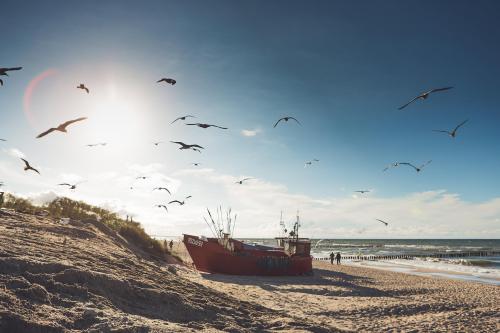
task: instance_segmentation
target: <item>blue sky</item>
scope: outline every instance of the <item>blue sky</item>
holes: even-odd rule
[[[466,205],[481,205],[499,198],[500,135],[497,127],[500,122],[497,100],[500,77],[500,25],[497,21],[500,5],[494,1],[422,1],[415,3],[400,1],[254,1],[248,2],[222,1],[106,1],[66,2],[4,1],[1,25],[0,67],[23,66],[23,71],[12,73],[0,90],[1,136],[10,140],[0,148],[20,150],[29,160],[48,171],[35,184],[33,175],[0,174],[11,192],[32,194],[47,190],[61,194],[55,184],[65,177],[87,179],[88,185],[80,192],[62,194],[86,199],[119,200],[124,207],[139,201],[119,191],[108,193],[103,189],[120,181],[111,179],[106,185],[91,178],[98,174],[116,172],[117,179],[140,169],[159,172],[173,182],[179,181],[179,194],[202,191],[182,221],[201,215],[198,209],[211,203],[204,195],[226,205],[238,206],[249,194],[237,197],[230,191],[219,197],[209,194],[213,187],[230,185],[195,183],[173,176],[188,171],[190,162],[201,162],[207,173],[236,177],[257,177],[256,183],[284,186],[289,195],[303,195],[316,200],[352,200],[352,190],[373,189],[369,200],[397,200],[424,193],[444,191]],[[36,122],[31,126],[23,111],[23,96],[29,81],[50,68],[57,72],[42,81],[33,92],[31,112]],[[57,133],[40,140],[33,139],[40,131],[81,114],[89,116],[88,123],[75,125],[66,136]],[[198,121],[227,126],[231,130],[189,128],[169,121],[183,114],[196,114]],[[455,86],[453,90],[431,96],[428,100],[415,103],[402,112],[396,109],[422,91],[441,86]],[[181,152],[169,143],[154,149],[150,142],[176,140],[206,145],[204,153]],[[382,173],[383,166],[396,161],[422,163],[432,158],[433,162],[420,175],[404,166]],[[454,140],[431,129],[450,129],[466,119],[470,119]],[[272,128],[275,121],[286,114],[297,117],[303,126],[289,123]],[[110,141],[106,149],[90,151],[81,146],[94,141]],[[18,166],[11,154],[0,155],[5,171]],[[144,207],[134,208],[143,219],[161,219],[145,214],[150,198],[143,196]],[[175,77],[179,83],[173,87],[155,84],[163,76]],[[91,94],[87,97],[75,88],[82,81],[91,88]],[[483,218],[493,225],[499,211],[494,209]],[[304,169],[304,161],[318,157],[320,163]],[[258,130],[253,138],[240,135],[243,130]],[[349,216],[345,215],[337,222],[348,228]],[[300,207],[272,207],[291,211]]]

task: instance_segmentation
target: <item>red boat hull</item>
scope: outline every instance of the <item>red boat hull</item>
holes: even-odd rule
[[[309,255],[296,255],[290,256],[282,250],[277,249],[273,250],[243,249],[239,245],[244,243],[235,240],[231,240],[236,250],[232,251],[228,250],[219,244],[218,240],[213,238],[206,239],[202,239],[196,236],[184,235],[184,243],[193,261],[196,268],[200,271],[212,273],[218,273],[234,275],[251,275],[274,276],[297,275],[310,274],[312,271],[312,257]]]

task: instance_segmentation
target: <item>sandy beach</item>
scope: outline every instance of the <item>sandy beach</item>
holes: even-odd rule
[[[314,277],[243,277],[212,274],[202,274],[192,271],[183,271],[183,275],[190,280],[220,291],[242,300],[261,304],[270,309],[281,310],[305,321],[314,321],[318,326],[333,327],[348,331],[374,331],[378,332],[393,331],[458,331],[497,332],[500,328],[498,316],[500,309],[500,288],[496,286],[438,278],[425,277],[370,268],[360,267],[347,264],[335,265],[325,262],[314,261]]]
[[[200,274],[189,265],[176,265],[174,259],[158,260],[137,249],[116,233],[97,223],[76,221],[63,225],[51,219],[20,213],[1,211],[0,219],[0,332],[275,332],[320,332],[353,331],[381,332],[394,331],[410,332],[451,331],[494,332],[499,330],[500,290],[498,286],[436,278],[423,277],[369,268],[314,262],[314,276],[284,277],[229,276],[214,274]],[[182,255],[182,246],[176,243],[174,252]]]

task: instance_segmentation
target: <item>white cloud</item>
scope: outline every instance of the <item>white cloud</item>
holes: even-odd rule
[[[26,155],[18,149],[16,148],[10,148],[8,149],[2,149],[4,152],[13,157],[18,158],[26,158]]]
[[[242,135],[246,137],[253,137],[257,135],[257,134],[261,132],[261,130],[259,129],[255,129],[251,130],[243,129],[241,132]]]

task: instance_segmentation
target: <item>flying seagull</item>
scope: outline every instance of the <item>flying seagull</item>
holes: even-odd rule
[[[68,121],[59,125],[58,127],[52,128],[38,135],[36,138],[40,138],[54,131],[58,131],[66,133],[67,132],[66,127],[73,123],[87,119],[86,117],[83,117]]]
[[[368,193],[371,191],[369,190],[358,190],[353,192],[358,193],[362,193],[360,194]]]
[[[161,190],[168,192],[170,194],[172,193],[167,189],[169,188],[163,187],[157,187],[153,189],[153,191],[158,190],[162,191]]]
[[[76,189],[77,184],[62,183],[57,185],[62,186],[68,186],[70,190],[71,189],[72,190]]]
[[[99,143],[89,144],[85,145],[88,147],[103,146],[105,146],[108,144],[104,142],[103,143]]]
[[[7,72],[10,71],[15,71],[20,70],[23,68],[21,67],[16,67],[12,68],[0,68],[0,76],[9,76]]]
[[[378,221],[384,224],[386,225],[384,226],[388,226],[388,222],[382,221],[384,220],[376,219]]]
[[[1,139],[0,137],[0,141],[6,142],[8,140],[4,139]]]
[[[172,86],[176,84],[176,80],[175,80],[171,78],[163,78],[159,80],[158,79],[157,83],[164,82],[165,82],[172,85]]]
[[[144,180],[148,178],[147,176],[139,176],[137,177],[136,178],[136,179],[140,179]]]
[[[192,163],[190,164],[194,166],[198,166],[202,163]]]
[[[235,182],[235,184],[240,184],[240,185],[244,183],[242,182],[246,182],[245,181],[253,179],[254,178],[245,178],[241,180]]]
[[[449,90],[453,88],[454,87],[443,87],[445,88],[441,88],[433,89],[429,91],[422,93],[404,105],[398,108],[400,110],[404,109],[405,108],[409,105],[417,100],[421,99],[424,100],[428,98],[431,93],[439,92]]]
[[[200,123],[188,123],[185,125],[192,126],[197,126],[205,129],[210,127],[214,127],[222,129],[227,129],[229,128],[219,126],[217,125],[206,124]]]
[[[305,163],[304,168],[313,164],[313,162],[319,162],[319,160],[317,159],[313,159],[312,161],[308,161]]]
[[[181,120],[185,121],[187,117],[188,118],[196,118],[196,117],[191,115],[188,115],[180,117],[177,118],[173,121],[170,123],[172,124],[179,120]]]
[[[430,160],[425,163],[418,167],[417,167],[410,163],[406,162],[398,162],[399,165],[407,165],[414,168],[417,171],[415,172],[420,172],[425,166],[432,162],[432,160]]]
[[[86,91],[88,95],[89,93],[89,89],[82,83],[81,82],[79,86],[77,86],[77,89],[81,89]]]
[[[26,160],[22,158],[21,159],[25,164],[24,171],[32,170],[33,171],[39,174],[41,173],[36,169],[30,166],[29,162]]]
[[[164,142],[161,141],[159,142],[153,142],[153,145],[158,146],[162,143]]]
[[[175,200],[171,201],[167,204],[177,203],[182,206],[183,205],[185,204],[185,201],[184,201]]]
[[[449,134],[452,138],[454,138],[456,137],[456,133],[458,129],[466,123],[468,122],[468,119],[467,119],[454,128],[450,133],[450,131],[442,130],[432,130],[435,132],[440,132]]]
[[[281,122],[279,121],[285,120],[283,121],[287,122],[291,119],[295,120],[299,125],[301,125],[299,121],[295,118],[293,117],[287,116],[282,118],[281,118],[275,123],[273,127],[275,128],[278,124],[279,123]]]
[[[162,208],[164,208],[168,214],[168,209],[166,205],[161,204],[157,204],[156,206],[155,204],[155,207]]]
[[[203,149],[205,148],[196,144],[191,144],[193,145],[186,144],[182,142],[178,142],[170,141],[172,143],[178,144],[182,146],[178,148],[181,150],[190,149],[197,151],[201,153],[202,152],[198,149]]]

